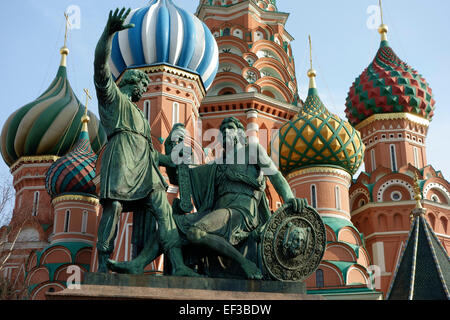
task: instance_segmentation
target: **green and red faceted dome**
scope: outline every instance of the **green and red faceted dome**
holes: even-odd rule
[[[374,114],[393,113],[410,113],[424,118],[431,121],[434,113],[435,105],[431,89],[426,81],[419,73],[404,62],[397,56],[386,40],[383,40],[374,60],[355,81],[350,89],[346,102],[346,108],[345,112],[348,119],[352,125],[356,125]]]
[[[98,157],[92,149],[86,124],[79,136],[77,143],[71,151],[53,163],[47,172],[46,177],[46,189],[52,198],[66,194],[79,194],[91,196],[97,196],[95,182],[94,184],[96,162]]]

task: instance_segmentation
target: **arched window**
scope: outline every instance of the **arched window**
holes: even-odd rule
[[[71,211],[70,210],[66,210],[65,215],[64,226],[64,230],[62,231],[67,232],[69,231],[70,219],[70,215]]]
[[[440,203],[439,198],[437,195],[432,195],[431,198],[432,201],[438,203]]]
[[[388,225],[387,224],[387,218],[384,214],[380,214],[378,217],[378,224],[380,229],[384,231],[387,230]]]
[[[413,147],[414,162],[414,166],[417,168],[419,168],[419,160],[418,149],[417,147]]]
[[[372,171],[376,170],[376,164],[375,151],[376,150],[372,149],[370,155],[371,153],[371,159]]]
[[[444,232],[447,233],[448,231],[448,221],[445,217],[441,217],[440,219],[442,227]]]
[[[436,226],[436,219],[434,215],[433,214],[429,214],[428,216],[430,224],[433,230],[435,230]]]
[[[145,100],[147,101],[144,101],[143,113],[147,120],[151,120],[150,119],[151,103],[150,100]]]
[[[396,150],[395,145],[390,145],[390,149],[391,163],[391,167],[392,171],[397,171],[397,167]]]
[[[321,269],[317,269],[316,272],[316,287],[319,288],[323,288],[324,286],[324,277],[323,270]]]
[[[341,210],[341,203],[340,190],[339,186],[336,186],[335,189],[336,208],[337,210]]]
[[[317,208],[317,192],[316,187],[317,186],[313,185],[311,187],[311,204],[313,208]]]
[[[359,207],[361,207],[365,205],[366,203],[365,199],[361,199],[359,202]]]
[[[33,204],[32,211],[32,216],[37,216],[38,212],[39,202],[40,192],[38,191],[37,190],[34,194]]]
[[[81,231],[82,233],[86,233],[87,229],[88,219],[88,211],[86,210],[83,211],[82,220],[82,226]]]
[[[399,214],[395,214],[394,217],[394,225],[397,231],[398,230],[402,230],[403,226],[402,220],[402,216]]]
[[[174,102],[173,105],[172,123],[172,126],[178,123],[179,123],[179,104],[178,102]]]
[[[241,30],[237,29],[233,31],[233,36],[237,37],[241,39],[243,39],[243,32]]]

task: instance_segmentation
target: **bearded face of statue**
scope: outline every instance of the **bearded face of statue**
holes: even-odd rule
[[[130,97],[132,102],[137,102],[141,99],[143,95],[147,90],[150,81],[148,77],[144,72],[137,70],[129,70],[125,72],[125,73],[119,85],[120,90],[125,94]]]
[[[147,91],[148,84],[146,81],[140,80],[142,81],[139,81],[133,85],[132,86],[132,93],[131,98],[132,102],[137,102],[142,98],[143,94]]]
[[[238,140],[238,129],[234,123],[232,122],[227,122],[221,126],[222,140],[222,144],[225,149],[236,144]]]

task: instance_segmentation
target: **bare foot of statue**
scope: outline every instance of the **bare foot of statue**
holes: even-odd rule
[[[108,267],[111,271],[123,274],[143,274],[144,272],[144,268],[139,264],[138,264],[131,262],[119,262],[109,259],[107,261],[107,265]]]
[[[263,276],[259,268],[252,262],[248,260],[246,260],[242,262],[241,266],[245,273],[247,277],[247,279],[252,279],[259,280],[263,278]]]

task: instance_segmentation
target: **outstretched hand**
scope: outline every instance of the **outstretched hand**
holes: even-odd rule
[[[135,27],[135,25],[134,24],[130,24],[124,25],[124,23],[126,19],[131,11],[131,9],[126,10],[126,8],[122,8],[119,12],[119,8],[117,8],[114,12],[111,10],[109,14],[108,22],[106,27],[109,33],[109,35],[112,35],[123,30],[129,29]]]

